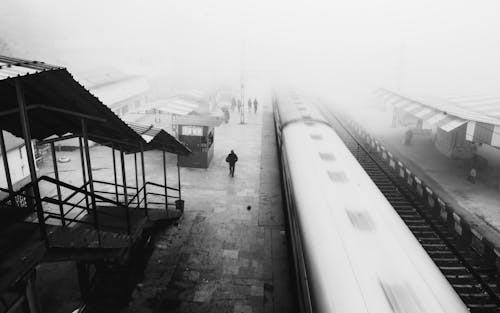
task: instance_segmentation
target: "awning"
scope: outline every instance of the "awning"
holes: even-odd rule
[[[160,150],[168,152],[179,155],[187,155],[191,153],[191,150],[188,148],[181,142],[164,130],[159,128],[156,128],[151,125],[143,125],[135,123],[128,123],[128,125],[144,139],[147,143],[144,150]]]
[[[469,96],[450,96],[442,98],[436,98],[416,96],[404,96],[382,88],[377,94],[382,95],[387,101],[384,103],[392,105],[397,109],[410,114],[428,123],[436,125],[443,130],[448,132],[467,123],[466,136],[465,140],[486,144],[500,148],[500,97],[496,96],[481,95]],[[390,99],[388,95],[397,96]]]
[[[140,107],[135,111],[142,111],[151,110],[153,109],[162,112],[179,115],[186,115],[192,112],[197,108],[198,108],[198,104],[188,101],[181,99],[168,99],[166,100],[162,100],[149,103]]]
[[[469,141],[488,144],[489,145],[497,147],[500,147],[500,126],[481,122],[469,121],[467,125],[466,138]]]
[[[26,105],[31,135],[33,139],[43,140],[53,135],[62,136],[68,133],[82,136],[82,120],[85,120],[89,139],[101,144],[110,146],[114,144],[116,148],[127,151],[144,143],[143,139],[105,105],[78,83],[65,68],[49,65],[39,62],[0,56],[0,129],[8,131],[18,137],[23,137],[16,91],[16,80],[21,87]]]
[[[447,113],[428,106],[421,103],[396,94],[390,93],[394,96],[388,99],[386,103],[393,105],[396,109],[409,114],[423,121],[438,127],[444,131],[449,132],[467,123],[467,120],[448,114]]]

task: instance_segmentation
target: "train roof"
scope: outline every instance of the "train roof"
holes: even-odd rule
[[[326,122],[323,116],[320,112],[318,108],[308,99],[302,96],[291,93],[293,94],[281,95],[277,96],[277,108],[279,115],[281,125],[283,126],[291,122],[298,121],[313,121]]]

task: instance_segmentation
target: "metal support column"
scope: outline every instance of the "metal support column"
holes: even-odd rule
[[[137,153],[134,153],[134,161],[135,175],[136,199],[137,203],[137,207],[139,207],[139,196],[138,179],[138,175],[137,158]]]
[[[178,184],[179,200],[183,199],[181,197],[181,185],[180,172],[179,159],[179,155],[177,155],[177,163],[178,179]]]
[[[57,181],[59,181],[59,176],[57,163],[55,147],[54,141],[50,143],[51,148],[52,158],[53,162],[54,176]],[[57,194],[59,202],[59,207],[61,219],[62,226],[65,226],[65,221],[64,210],[62,202],[61,189],[58,183],[56,186]]]
[[[165,207],[168,214],[168,199],[167,176],[167,170],[166,159],[166,155],[165,151],[162,151],[163,155],[163,162],[164,180],[164,187],[165,203]]]
[[[144,148],[142,144],[141,145],[141,161],[142,179],[143,189],[144,201],[145,215],[148,216],[147,196],[146,183],[145,171],[144,152]]]
[[[11,177],[8,160],[5,144],[3,132],[4,131],[0,130],[0,146],[4,168],[4,172],[6,176],[8,190],[12,193],[13,189]]]
[[[120,149],[121,164],[122,176],[123,183],[124,197],[125,205],[126,209],[127,229],[129,234],[131,234],[130,218],[128,204],[127,184],[126,181],[125,162],[124,154],[122,150]]]
[[[40,226],[41,238],[46,242],[44,243],[48,246],[47,236],[46,232],[45,221],[41,200],[35,164],[34,157],[31,140],[31,136],[28,115],[25,99],[20,80],[17,78],[15,81],[16,92],[20,115],[20,120],[23,132],[24,140],[25,145],[27,154],[28,162],[33,193],[35,200],[35,206],[36,206],[38,222]]]
[[[85,160],[83,149],[83,146],[82,137],[79,137],[79,146],[81,162],[82,172],[82,177],[83,181],[84,189],[86,193],[88,192],[88,189],[86,185],[87,183],[86,173]],[[89,212],[89,203],[87,194],[86,194],[85,195],[85,199],[87,211]]]
[[[88,141],[87,128],[86,120],[82,119],[81,121],[84,146],[86,163],[87,167],[88,181],[89,185],[90,193],[92,208],[94,215],[94,226],[97,232],[98,242],[99,246],[103,245],[102,244],[101,239],[101,235],[99,230],[98,215],[95,197],[94,188],[90,156],[89,149]]]
[[[112,146],[113,164],[113,170],[114,178],[115,190],[116,202],[119,202],[119,196],[117,178],[116,165],[116,161],[115,150],[114,143]]]

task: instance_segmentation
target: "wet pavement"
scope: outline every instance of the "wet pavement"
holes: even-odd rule
[[[246,113],[246,125],[240,125],[237,113],[233,113],[229,124],[223,124],[215,130],[215,155],[208,169],[181,168],[182,194],[185,201],[185,213],[178,225],[160,232],[155,239],[155,248],[145,271],[145,277],[133,292],[131,304],[122,312],[293,312],[295,307],[293,300],[293,285],[287,251],[278,162],[274,133],[272,112],[270,106],[263,106],[264,113]],[[232,148],[238,156],[234,178],[230,177],[225,157]]]

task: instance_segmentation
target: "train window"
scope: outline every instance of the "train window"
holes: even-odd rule
[[[344,172],[338,171],[328,171],[328,175],[329,177],[333,182],[344,183],[348,181],[347,177]]]
[[[320,134],[310,134],[310,137],[315,140],[319,140],[323,139],[323,136]]]
[[[332,153],[326,153],[320,152],[319,155],[321,159],[321,160],[326,161],[335,161],[336,158],[335,157]]]
[[[370,215],[366,212],[360,211],[347,211],[347,214],[353,226],[358,229],[362,231],[370,231],[374,229],[375,227],[374,222]]]

